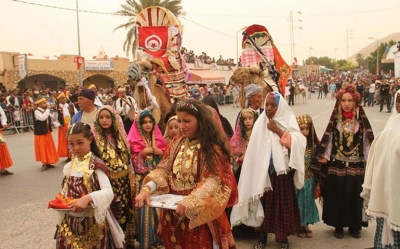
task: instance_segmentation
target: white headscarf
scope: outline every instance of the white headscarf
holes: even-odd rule
[[[393,107],[392,114],[383,130],[374,140],[371,146],[366,166],[366,171],[364,179],[363,190],[361,195],[368,203],[367,213],[374,217],[384,218],[384,224],[382,234],[382,245],[394,245],[394,240],[393,235],[391,230],[400,231],[400,217],[399,213],[400,207],[400,180],[399,182],[400,169],[399,165],[400,159],[400,145],[399,141],[400,133],[400,116],[396,108]],[[394,102],[395,104],[400,90],[396,92]]]
[[[277,111],[272,120],[276,122],[279,128],[291,136],[290,157],[288,149],[280,143],[280,137],[275,133],[269,130],[267,126],[270,120],[265,114],[261,114],[254,125],[251,138],[248,145],[242,168],[241,175],[238,186],[239,194],[239,203],[233,207],[231,218],[231,223],[233,227],[241,222],[250,226],[259,226],[263,223],[264,215],[260,199],[265,191],[273,191],[268,171],[272,154],[274,168],[278,175],[285,174],[292,168],[296,170],[294,177],[294,185],[299,189],[303,187],[304,181],[304,157],[306,145],[306,139],[301,133],[294,114],[282,95],[276,92],[272,92],[267,95],[265,102],[272,93],[278,105]]]

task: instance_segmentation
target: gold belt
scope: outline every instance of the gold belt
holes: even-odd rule
[[[364,162],[365,160],[365,158],[356,156],[352,156],[348,157],[341,156],[337,154],[333,157],[333,159],[342,161],[347,162]]]
[[[116,179],[124,177],[128,175],[129,173],[129,171],[127,170],[123,170],[119,171],[110,171],[110,175],[111,179]]]

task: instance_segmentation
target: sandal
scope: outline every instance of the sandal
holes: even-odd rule
[[[291,248],[289,243],[287,242],[281,244],[281,249],[290,249]]]
[[[302,228],[298,230],[297,235],[299,238],[306,238],[306,233],[304,229]]]
[[[310,229],[306,229],[304,230],[307,238],[312,238],[313,236],[313,234],[311,230]]]
[[[266,247],[266,243],[264,243],[260,241],[258,241],[255,245],[254,243],[253,249],[264,249]]]

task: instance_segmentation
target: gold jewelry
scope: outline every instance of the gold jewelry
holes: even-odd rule
[[[71,160],[69,168],[67,173],[65,177],[62,192],[65,197],[67,193],[68,184],[70,177],[72,169],[73,169],[78,172],[83,172],[83,181],[87,188],[89,194],[90,193],[92,192],[92,186],[90,177],[93,171],[89,169],[89,164],[91,159],[92,153],[93,152],[88,152],[87,154],[82,157],[78,157],[76,156]]]
[[[170,237],[171,242],[176,243],[175,231],[177,227],[181,224],[181,226],[180,226],[182,230],[185,230],[186,227],[184,223],[180,223],[184,220],[185,217],[184,216],[180,216],[175,213],[177,212],[174,212],[174,216],[178,217],[178,220],[176,225],[175,226],[175,227],[171,224],[170,228],[171,228],[172,235]],[[167,221],[167,222],[171,223],[171,217],[170,217],[168,213],[167,213],[165,217],[165,218]]]
[[[152,192],[150,186],[146,185],[147,186],[142,187],[140,192],[144,191],[145,192],[149,193],[151,195]]]
[[[192,173],[193,167],[197,164],[198,156],[198,150],[202,147],[197,139],[191,142],[190,143],[189,138],[186,138],[180,149],[176,158],[173,165],[173,172],[176,176],[176,184],[179,189],[186,189],[191,187],[195,180],[195,179]]]

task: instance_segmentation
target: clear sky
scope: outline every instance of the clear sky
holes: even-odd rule
[[[349,46],[348,55],[350,56],[372,42],[368,37],[382,38],[392,33],[400,32],[400,0],[277,0],[273,1],[261,0],[183,0],[183,6],[186,13],[185,19],[180,19],[184,26],[183,45],[199,54],[203,51],[213,57],[236,58],[236,35],[239,34],[239,44],[242,37],[237,31],[246,26],[259,24],[267,27],[283,57],[290,63],[290,47],[289,12],[292,11],[294,15],[294,24],[295,56],[300,62],[310,56],[327,56],[334,58],[340,59],[346,58],[347,31],[349,34]],[[53,59],[56,54],[78,54],[76,12],[32,5],[10,0],[0,0],[0,51],[8,51],[33,54],[35,59],[47,56]],[[111,15],[84,13],[80,12],[79,16],[80,20],[81,46],[82,55],[90,60],[102,47],[109,57],[115,56],[124,57],[123,45],[127,32],[122,29],[113,31],[116,26],[126,22],[127,18]],[[83,10],[112,13],[119,9],[124,0],[79,0],[79,9]],[[75,9],[76,0],[23,0],[28,2]],[[239,56],[241,50],[239,45]]]

